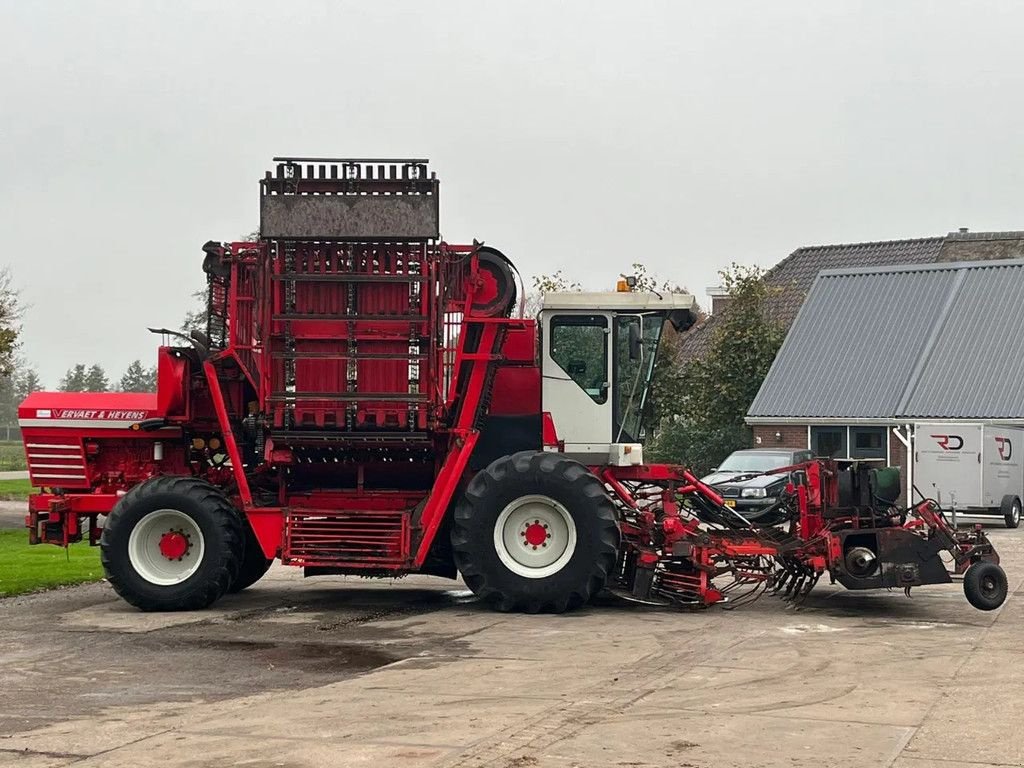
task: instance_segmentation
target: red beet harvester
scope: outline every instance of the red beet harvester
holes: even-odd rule
[[[108,581],[125,600],[144,610],[198,609],[258,581],[275,558],[310,574],[462,576],[473,592],[498,609],[559,612],[582,605],[605,587],[640,602],[694,606],[750,600],[769,588],[800,599],[825,572],[851,590],[950,582],[950,571],[964,575],[965,594],[977,608],[994,609],[1004,601],[1008,582],[982,530],[954,531],[929,500],[903,509],[894,472],[818,460],[796,467],[775,516],[783,526],[762,528],[750,523],[683,467],[645,463],[641,442],[649,385],[662,329],[684,330],[693,320],[692,296],[633,292],[625,282],[615,292],[546,294],[537,320],[521,317],[522,287],[514,267],[498,250],[481,244],[453,245],[439,239],[438,182],[425,161],[280,158],[260,183],[261,223],[259,240],[203,246],[208,288],[205,329],[185,335],[161,329],[156,394],[34,393],[19,408],[32,485],[27,522],[32,543],[99,544]]]

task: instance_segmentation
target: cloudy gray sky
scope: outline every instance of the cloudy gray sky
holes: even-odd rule
[[[48,2],[0,1],[0,264],[9,265],[26,301],[24,352],[51,387],[71,363],[100,361],[115,376],[134,358],[153,359],[154,342],[145,325],[178,324],[201,280],[199,247],[205,240],[234,238],[257,226],[258,179],[274,154],[430,157],[442,180],[442,230],[449,241],[485,240],[505,251],[526,275],[562,269],[593,288],[607,287],[633,260],[702,294],[730,261],[771,265],[802,244],[932,236],[966,225],[975,230],[1024,228],[1022,4],[1015,2],[536,2]]]

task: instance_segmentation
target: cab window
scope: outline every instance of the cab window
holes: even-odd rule
[[[648,409],[647,396],[654,370],[655,357],[664,321],[661,315],[619,315],[616,319],[614,369],[615,391],[614,396],[614,437],[616,442],[638,442],[642,440],[644,418]]]
[[[563,315],[552,318],[550,326],[550,339],[549,354],[552,360],[582,389],[598,404],[606,403],[608,395],[608,368],[607,319],[603,316],[577,316]]]

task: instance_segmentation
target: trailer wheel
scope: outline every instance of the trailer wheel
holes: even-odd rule
[[[244,535],[244,553],[240,561],[238,573],[228,589],[228,593],[237,593],[256,583],[266,574],[273,562],[272,558],[266,558],[258,540],[249,523],[243,521]]]
[[[243,547],[242,521],[233,505],[214,485],[192,477],[157,477],[141,483],[120,499],[108,517],[101,538],[101,560],[107,579],[118,594],[129,603],[144,611],[194,610],[208,607],[225,593],[238,577]]]
[[[1006,527],[1013,529],[1018,528],[1021,520],[1021,501],[1018,497],[1011,495],[1007,495],[1003,497],[1000,507],[1000,512],[1004,518]]]
[[[963,586],[966,598],[976,609],[988,611],[998,609],[1005,601],[1008,591],[1008,581],[1004,570],[998,564],[980,560],[969,567],[964,576]]]
[[[603,587],[616,562],[620,537],[615,508],[601,482],[585,466],[555,453],[525,451],[496,460],[473,478],[455,510],[451,537],[456,565],[470,589],[494,608],[502,611],[563,612],[584,604]]]

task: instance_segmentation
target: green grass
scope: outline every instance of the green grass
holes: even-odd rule
[[[27,478],[25,479],[0,479],[0,500],[9,501],[25,501],[34,489]]]
[[[27,469],[24,445],[19,441],[0,441],[0,471],[10,471],[23,470]]]
[[[84,543],[74,544],[67,550],[50,544],[28,545],[28,530],[0,530],[0,598],[67,585],[96,581],[104,576],[99,560],[99,549]]]

